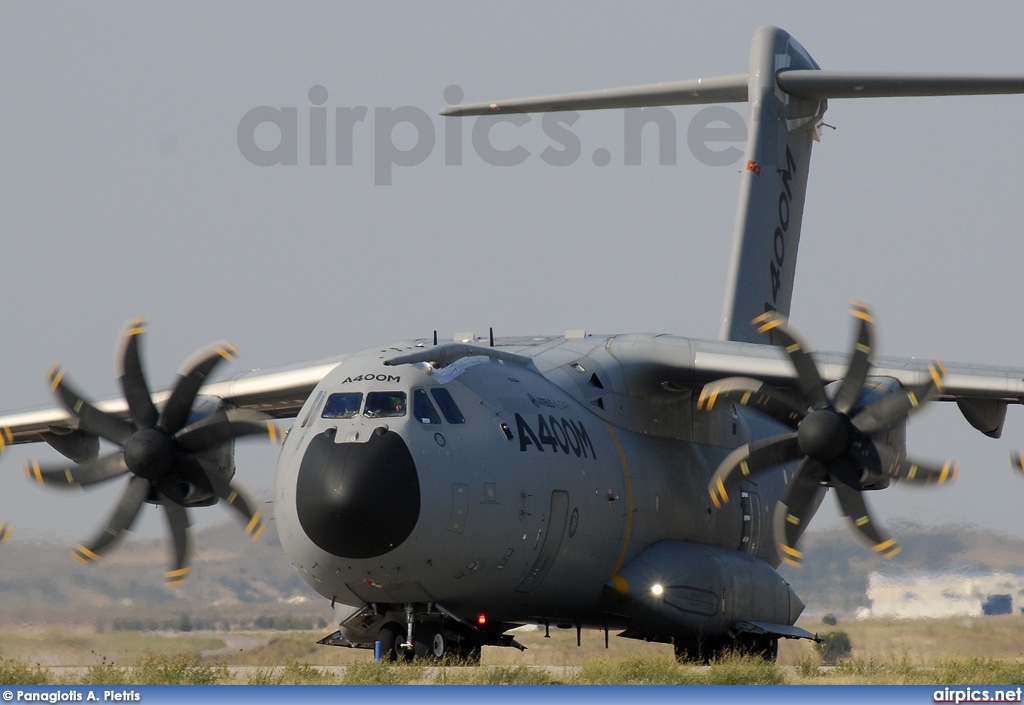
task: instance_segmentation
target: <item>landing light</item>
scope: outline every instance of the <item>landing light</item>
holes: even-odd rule
[[[664,587],[659,583],[654,583],[650,589],[652,596],[657,598],[662,596],[664,592]]]

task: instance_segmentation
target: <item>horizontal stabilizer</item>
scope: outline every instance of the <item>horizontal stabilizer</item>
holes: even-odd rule
[[[536,112],[588,110],[655,106],[709,104],[744,102],[748,101],[748,74],[743,73],[731,75],[608,89],[558,94],[530,98],[506,100],[493,103],[476,103],[452,106],[440,111],[443,116],[465,116],[498,114],[514,112]]]
[[[876,97],[971,95],[1005,94],[1024,93],[1024,76],[946,74],[919,74],[869,73],[815,70],[782,70],[776,76],[777,85],[785,92],[798,97],[813,99]]]

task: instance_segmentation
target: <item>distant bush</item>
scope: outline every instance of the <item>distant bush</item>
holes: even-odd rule
[[[253,624],[256,629],[267,630],[285,631],[290,630],[309,630],[313,629],[313,622],[309,619],[302,619],[286,617],[261,616],[256,619]]]
[[[852,652],[852,644],[849,636],[846,631],[838,630],[833,630],[819,636],[820,642],[816,644],[816,648],[824,663],[830,665],[834,665],[839,660],[848,657]]]
[[[229,631],[233,629],[252,629],[276,631],[303,630],[307,631],[314,629],[313,621],[309,619],[280,616],[262,615],[250,621],[231,623],[209,619],[200,619],[187,614],[181,614],[178,618],[161,620],[134,618],[118,618],[113,620],[110,628],[114,631],[154,632],[164,631],[177,632],[212,631]],[[319,624],[320,628],[326,628],[326,621],[321,619]]]

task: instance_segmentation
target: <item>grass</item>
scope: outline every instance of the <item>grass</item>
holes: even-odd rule
[[[202,662],[198,657],[147,655],[123,667],[107,662],[74,671],[56,671],[40,665],[0,656],[0,684],[17,685],[203,685],[243,683],[253,685],[582,685],[709,685],[864,684],[887,685],[928,684],[948,685],[1024,683],[1024,664],[987,659],[949,660],[935,667],[913,665],[907,658],[892,661],[852,659],[843,660],[834,668],[824,669],[808,660],[795,667],[785,667],[750,656],[729,654],[707,666],[680,664],[664,656],[597,659],[569,669],[498,665],[430,667],[418,664],[358,662],[341,669],[324,669],[293,662],[281,667],[252,667],[244,678],[224,664]]]
[[[315,646],[319,632],[226,633],[222,635],[91,632],[87,629],[65,631],[60,640],[48,629],[4,628],[0,665],[0,683],[85,685],[210,684],[444,684],[448,685],[753,684],[1024,684],[1024,647],[1019,638],[1024,621],[1020,615],[972,620],[842,622],[838,627],[849,633],[853,649],[829,668],[810,642],[782,642],[778,663],[730,654],[706,667],[676,663],[669,646],[613,638],[605,650],[603,635],[584,632],[583,645],[577,648],[575,632],[521,633],[516,638],[530,648],[526,652],[487,646],[480,666],[449,664],[432,667],[415,664],[375,664],[369,651]],[[804,624],[811,631],[823,625]]]

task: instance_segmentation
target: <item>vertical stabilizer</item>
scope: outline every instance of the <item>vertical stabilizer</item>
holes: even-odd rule
[[[744,160],[720,338],[738,341],[767,342],[751,326],[752,319],[768,311],[777,311],[788,317],[791,303],[812,143],[816,127],[826,108],[826,100],[800,98],[782,91],[777,84],[777,73],[791,69],[819,69],[817,65],[798,42],[783,30],[766,26],[756,33],[751,46],[748,90],[749,112],[747,145]]]
[[[749,102],[748,138],[733,237],[733,244],[720,337],[729,340],[767,343],[771,340],[756,333],[750,321],[770,310],[788,317],[792,299],[812,143],[829,99],[919,96],[1024,94],[1024,76],[965,74],[924,74],[823,71],[791,35],[776,27],[763,27],[755,33],[751,46],[748,72],[680,81],[453,106],[442,111],[443,115],[493,115],[502,113],[587,110],[670,105]]]

